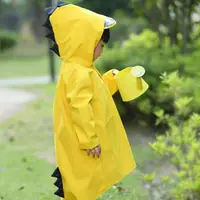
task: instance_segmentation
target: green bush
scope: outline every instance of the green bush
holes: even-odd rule
[[[7,31],[0,31],[0,52],[3,52],[9,49],[14,47],[17,43],[18,38],[16,33],[11,32]]]
[[[151,185],[149,191],[153,200],[158,200],[156,199],[171,200],[198,200],[200,197],[200,143],[199,139],[200,133],[200,114],[194,113],[190,105],[194,99],[190,96],[183,95],[183,91],[186,85],[180,83],[186,79],[180,77],[176,72],[169,75],[166,74],[162,77],[164,85],[165,98],[170,99],[170,102],[173,107],[174,111],[172,114],[166,113],[164,109],[158,109],[154,112],[157,117],[157,126],[161,123],[165,124],[167,128],[162,135],[158,135],[156,142],[150,145],[156,153],[164,160],[169,160],[171,170],[169,171],[167,166],[165,169],[168,173],[159,177],[159,181],[155,182],[154,179],[155,177],[151,175],[147,175],[143,178]],[[154,172],[155,176],[158,172]]]
[[[122,104],[119,98],[116,100],[122,109],[124,115],[129,115],[127,114],[133,113],[131,117],[135,117],[139,120],[144,119],[151,122],[154,118],[152,114],[154,109],[158,106],[163,108],[169,112],[173,112],[173,108],[168,101],[162,101],[161,103],[160,95],[164,95],[163,88],[163,83],[161,83],[159,78],[161,74],[165,72],[169,73],[176,70],[185,75],[192,76],[193,78],[183,82],[185,86],[182,92],[194,95],[195,97],[193,108],[198,111],[200,110],[200,104],[195,103],[200,102],[199,98],[200,94],[199,90],[197,86],[198,74],[198,66],[200,63],[200,57],[199,53],[200,45],[200,40],[196,42],[196,44],[193,52],[187,56],[180,53],[180,48],[177,46],[171,46],[169,38],[166,37],[163,41],[160,41],[158,34],[149,30],[145,30],[140,34],[131,34],[129,39],[124,41],[122,44],[116,43],[114,47],[110,49],[106,49],[103,57],[97,62],[97,66],[99,66],[103,72],[111,68],[115,68],[121,70],[124,68],[129,66],[140,65],[144,66],[146,70],[146,74],[144,78],[150,86],[148,91],[144,95],[133,101],[122,105]],[[144,118],[146,115],[146,119]]]
[[[103,57],[99,60],[97,64],[103,68],[104,71],[112,67],[119,69],[123,69],[124,67],[131,66],[139,64],[144,66],[148,72],[146,77],[151,85],[157,84],[157,78],[159,78],[160,74],[164,72],[164,71],[168,72],[180,68],[182,64],[182,60],[181,56],[177,47],[170,47],[170,41],[166,38],[164,42],[161,45],[157,34],[149,30],[145,30],[140,34],[131,34],[129,39],[124,41],[121,45],[117,44],[111,49],[107,49]]]
[[[194,75],[200,77],[200,69],[199,71],[198,67],[200,63],[200,38],[199,40],[195,40],[194,44],[192,45],[192,49],[193,51],[184,58],[185,60],[185,66],[188,66],[184,68],[184,72],[188,74],[189,76],[193,77]]]
[[[122,41],[127,40],[132,32],[139,33],[148,26],[148,22],[143,18],[135,18],[128,16],[128,14],[122,10],[116,10],[113,17],[116,19],[118,25],[113,28],[111,32],[111,39],[109,43],[109,46],[112,46],[115,41],[121,42]]]

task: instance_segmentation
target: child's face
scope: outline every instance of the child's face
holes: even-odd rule
[[[100,57],[103,52],[103,49],[105,45],[105,43],[101,40],[97,45],[94,51],[93,61],[94,61],[98,58]]]

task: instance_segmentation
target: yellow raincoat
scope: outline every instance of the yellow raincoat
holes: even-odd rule
[[[104,192],[131,172],[136,166],[134,160],[124,127],[112,97],[112,94],[116,91],[114,78],[111,75],[111,71],[102,76],[92,64],[93,60],[93,53],[96,46],[100,40],[104,29],[105,16],[100,15],[74,5],[70,4],[56,9],[50,17],[50,21],[52,26],[59,49],[60,56],[62,60],[62,68],[57,86],[54,104],[54,109],[55,145],[57,165],[60,171],[62,178],[64,194],[66,200],[95,200]],[[94,158],[86,154],[86,149],[91,149],[95,147],[100,144],[102,151],[100,158]]]

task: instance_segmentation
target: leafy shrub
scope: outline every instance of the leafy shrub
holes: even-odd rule
[[[122,44],[116,43],[113,48],[107,49],[106,48],[104,56],[96,63],[103,72],[111,68],[115,68],[121,70],[124,68],[129,66],[140,65],[144,66],[146,70],[146,74],[144,78],[150,86],[149,90],[145,94],[134,101],[124,104],[122,104],[120,99],[117,97],[117,102],[124,112],[125,109],[124,115],[128,115],[130,113],[137,113],[137,115],[133,114],[132,118],[135,117],[139,119],[145,119],[145,121],[149,120],[151,122],[154,117],[152,114],[154,109],[159,105],[161,107],[171,112],[174,108],[166,101],[160,101],[160,95],[164,94],[163,89],[163,82],[162,84],[159,78],[163,72],[169,73],[174,71],[178,71],[182,74],[192,77],[192,79],[187,79],[186,82],[182,82],[185,86],[182,92],[194,95],[194,102],[192,106],[196,111],[200,111],[200,101],[198,97],[200,96],[200,91],[197,86],[198,74],[198,63],[200,63],[199,48],[200,50],[200,40],[196,42],[194,50],[191,54],[187,55],[181,54],[179,47],[175,46],[171,46],[169,38],[166,37],[161,43],[158,34],[149,30],[145,30],[140,34],[131,34],[129,39],[124,41]],[[146,119],[144,118],[146,115]]]
[[[0,52],[3,52],[9,49],[14,47],[17,43],[18,37],[16,36],[18,35],[12,32],[6,31],[0,31]]]
[[[162,109],[158,109],[154,112],[157,117],[157,125],[162,123],[168,126],[165,132],[164,130],[164,135],[158,135],[156,142],[150,145],[156,153],[163,159],[168,160],[173,170],[169,171],[167,176],[162,175],[157,183],[153,181],[155,177],[151,175],[147,175],[143,178],[150,183],[150,188],[149,190],[153,199],[174,200],[196,200],[200,199],[200,127],[200,114],[194,113],[193,112],[190,105],[194,99],[190,96],[183,95],[184,85],[180,83],[185,80],[184,78],[180,78],[176,72],[171,74],[162,76],[164,87],[165,98],[170,99],[169,103],[173,106],[174,112],[170,114],[165,112],[166,111]]]

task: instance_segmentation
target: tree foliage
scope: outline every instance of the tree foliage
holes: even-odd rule
[[[194,26],[196,22],[193,19],[193,15],[196,9],[200,2],[200,0],[143,0],[132,0],[132,5],[138,15],[144,17],[148,20],[149,24],[149,28],[159,33],[161,37],[165,36],[169,36],[172,44],[179,44],[183,53],[187,53],[188,47],[187,49],[187,45],[192,39],[192,35]],[[181,34],[181,40],[180,36]]]
[[[104,0],[99,1],[89,0],[82,0],[84,1],[79,1],[78,4],[94,11],[105,15],[112,16],[116,10],[120,10],[118,9],[124,10],[131,15],[132,15],[132,9],[130,5],[130,0],[112,0],[108,1]]]

